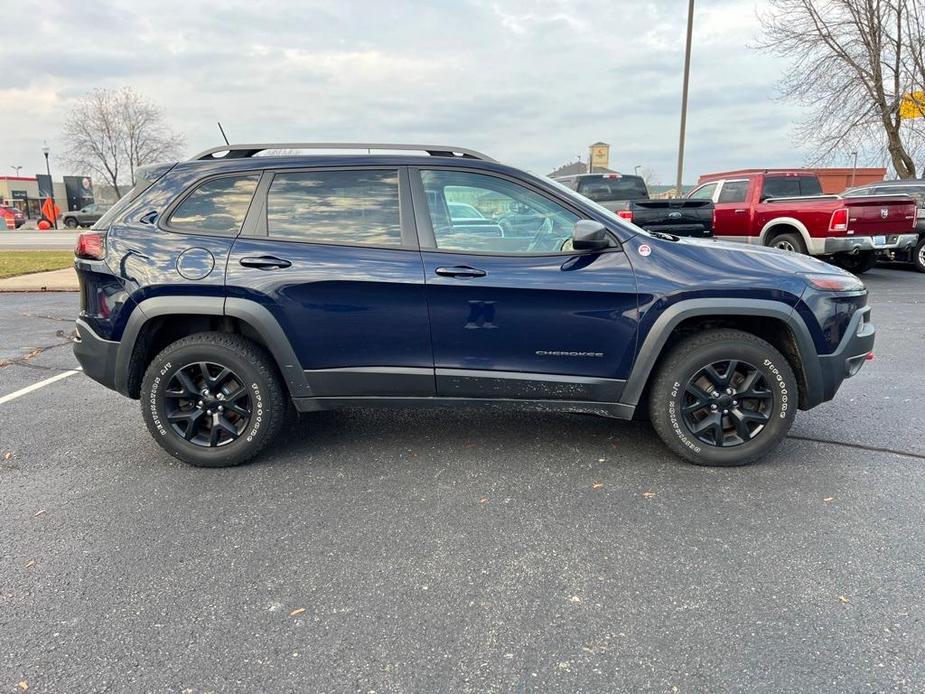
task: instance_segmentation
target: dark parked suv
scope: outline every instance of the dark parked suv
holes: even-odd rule
[[[82,291],[75,353],[89,377],[140,401],[144,419],[155,440],[169,453],[196,466],[225,466],[245,462],[278,436],[290,403],[301,412],[343,407],[514,406],[591,413],[625,419],[647,415],[668,448],[695,464],[743,465],[767,453],[787,434],[796,412],[832,398],[844,379],[859,370],[875,342],[865,287],[856,277],[815,259],[774,249],[692,240],[645,232],[563,186],[457,147],[356,144],[363,151],[404,150],[414,154],[261,156],[265,150],[344,150],[347,144],[231,145],[208,150],[185,162],[147,168],[134,189],[78,240],[75,263]]]

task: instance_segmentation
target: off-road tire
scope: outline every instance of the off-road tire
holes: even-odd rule
[[[271,357],[262,347],[236,334],[213,332],[203,332],[183,338],[167,346],[149,363],[141,385],[141,403],[144,420],[152,436],[167,453],[191,465],[202,467],[228,467],[242,464],[254,458],[268,443],[276,438],[286,416],[289,398]],[[250,415],[238,437],[220,445],[209,447],[188,441],[168,422],[167,390],[179,372],[197,363],[207,363],[229,369],[236,378],[235,383],[246,388]]]
[[[769,343],[749,333],[732,329],[714,329],[686,338],[673,347],[658,366],[649,393],[650,420],[661,439],[672,451],[693,464],[707,466],[737,466],[752,463],[771,452],[787,434],[792,424],[798,405],[797,381],[787,360]],[[765,406],[768,421],[751,439],[735,445],[718,446],[702,442],[693,432],[683,412],[688,382],[709,365],[728,360],[737,360],[754,368],[763,378],[771,394]],[[723,416],[723,422],[733,421]]]
[[[919,239],[912,253],[912,261],[916,270],[925,274],[925,234],[919,238]]]
[[[802,254],[807,254],[806,246],[802,238],[799,233],[783,233],[774,237],[769,244],[770,247]]]
[[[863,251],[856,254],[839,254],[834,257],[834,261],[837,266],[856,275],[863,274],[875,266],[877,262],[877,251]]]

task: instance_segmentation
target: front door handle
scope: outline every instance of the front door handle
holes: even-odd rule
[[[437,275],[449,277],[470,278],[483,277],[487,274],[484,270],[473,268],[466,266],[456,266],[454,267],[438,267],[434,270]]]
[[[745,209],[736,209],[733,211],[737,214],[743,214],[747,212],[747,210]]]
[[[240,264],[245,267],[250,267],[265,270],[278,269],[290,267],[292,263],[290,261],[272,256],[261,256],[257,257],[245,257],[240,259]]]

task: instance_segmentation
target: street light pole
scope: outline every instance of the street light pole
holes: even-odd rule
[[[694,0],[689,0],[685,56],[682,95],[682,101],[678,158],[676,185],[676,196],[681,197],[683,193],[682,188],[683,164],[684,152],[688,94],[690,65],[694,4]]]
[[[18,165],[11,165],[10,168],[14,169],[17,178],[21,177],[20,176],[20,172],[23,167],[24,166]]]
[[[851,186],[855,186],[855,179],[857,164],[857,151],[853,151],[851,154],[853,158],[852,172],[851,179]]]
[[[53,224],[55,229],[58,230],[56,207],[54,196],[53,183],[50,172],[49,157],[50,150],[46,143],[42,149],[46,164],[46,171],[49,181],[50,190],[49,191],[52,210]]]
[[[635,165],[634,168],[634,174],[638,176],[639,174],[639,170],[641,166],[642,165]]]

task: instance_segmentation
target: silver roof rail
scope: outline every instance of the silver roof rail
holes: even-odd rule
[[[248,158],[267,150],[320,150],[341,149],[364,150],[392,150],[425,152],[432,156],[469,158],[492,162],[497,160],[475,150],[454,146],[376,143],[319,143],[279,143],[233,144],[222,145],[205,150],[191,157],[190,161]],[[215,153],[227,152],[224,156],[215,157]]]

